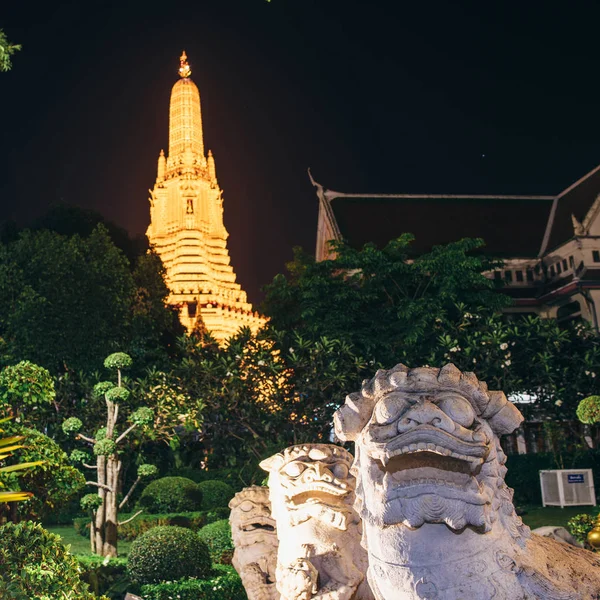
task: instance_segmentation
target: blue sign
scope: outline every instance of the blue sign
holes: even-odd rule
[[[584,483],[585,481],[585,474],[581,473],[582,474],[567,474],[568,483]]]

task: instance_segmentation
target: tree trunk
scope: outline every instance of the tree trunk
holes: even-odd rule
[[[106,491],[105,502],[106,507],[104,533],[104,542],[102,555],[106,557],[117,557],[117,545],[118,539],[117,535],[118,521],[118,504],[117,499],[119,472],[120,472],[120,462],[115,454],[107,458],[107,467],[106,471],[107,477],[107,483],[111,488],[112,491]]]
[[[92,544],[92,551],[96,554],[103,555],[104,537],[104,529],[106,510],[106,490],[99,486],[98,490],[98,494],[103,501],[101,506],[97,509],[95,517],[95,526],[93,527],[95,534],[94,541]],[[97,456],[97,482],[102,485],[107,485],[106,466],[106,457],[102,456]]]

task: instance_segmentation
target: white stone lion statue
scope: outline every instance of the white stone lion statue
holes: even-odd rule
[[[401,364],[388,371],[379,371],[372,380],[364,382],[360,392],[350,394],[334,418],[336,435],[342,440],[355,441],[356,457],[353,469],[357,476],[356,507],[363,520],[364,544],[368,551],[368,579],[377,600],[587,600],[600,598],[600,559],[593,553],[532,534],[515,513],[510,489],[505,485],[506,459],[499,442],[499,436],[514,431],[524,420],[519,411],[500,391],[492,391],[472,373],[462,372],[451,363],[440,369],[428,367],[410,369]]]

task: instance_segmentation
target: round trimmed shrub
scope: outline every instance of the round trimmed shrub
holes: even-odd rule
[[[18,524],[8,523],[0,527],[0,598],[42,598],[46,600],[64,600],[66,590],[79,600],[95,600],[96,596],[89,592],[88,586],[80,578],[81,569],[77,560],[64,547],[60,537],[46,531],[40,524],[29,521],[24,521]]]
[[[174,581],[187,577],[203,579],[210,574],[211,566],[211,560],[209,550],[206,543],[202,542],[194,532],[186,528],[174,526],[160,526],[151,529],[136,539],[132,544],[128,557],[127,570],[132,580],[140,584],[158,583],[164,581]]]
[[[152,482],[144,489],[138,502],[140,508],[144,508],[148,513],[167,513],[190,512],[196,511],[201,509],[202,501],[202,492],[192,480],[180,477],[163,477]]]
[[[207,480],[199,483],[198,486],[202,493],[202,510],[209,510],[221,507],[227,507],[229,502],[235,494],[235,492],[229,484],[218,480]]]
[[[231,527],[228,519],[223,519],[209,524],[200,529],[197,534],[200,539],[207,544],[212,561],[218,564],[230,564],[233,556],[234,548],[231,533]]]

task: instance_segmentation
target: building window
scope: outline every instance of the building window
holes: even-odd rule
[[[561,264],[559,261],[556,265],[557,274],[561,274],[562,271]]]
[[[600,251],[596,250],[593,250],[592,253],[593,261],[596,262],[600,262]]]
[[[540,263],[536,264],[534,269],[535,273],[539,275],[541,270]]]
[[[516,276],[516,281],[519,282],[523,282],[524,278],[523,277],[523,272],[519,270],[515,272]]]
[[[494,274],[494,279],[497,280],[501,280],[502,276],[502,275],[501,271],[495,271]]]
[[[569,259],[569,264],[572,269],[574,269],[574,260],[573,256],[570,256]]]
[[[505,281],[509,283],[512,283],[513,279],[512,275],[512,271],[505,271],[504,273]]]
[[[554,266],[551,266],[550,269],[550,277],[555,277],[555,270]]]
[[[564,272],[565,271],[567,271],[568,267],[567,263],[567,259],[563,259],[562,264]]]
[[[532,270],[530,269],[529,268],[526,272],[526,276],[527,282],[533,282],[534,280],[534,274]]]
[[[188,198],[187,201],[186,213],[188,214],[192,214],[194,213],[193,200],[194,199]]]

